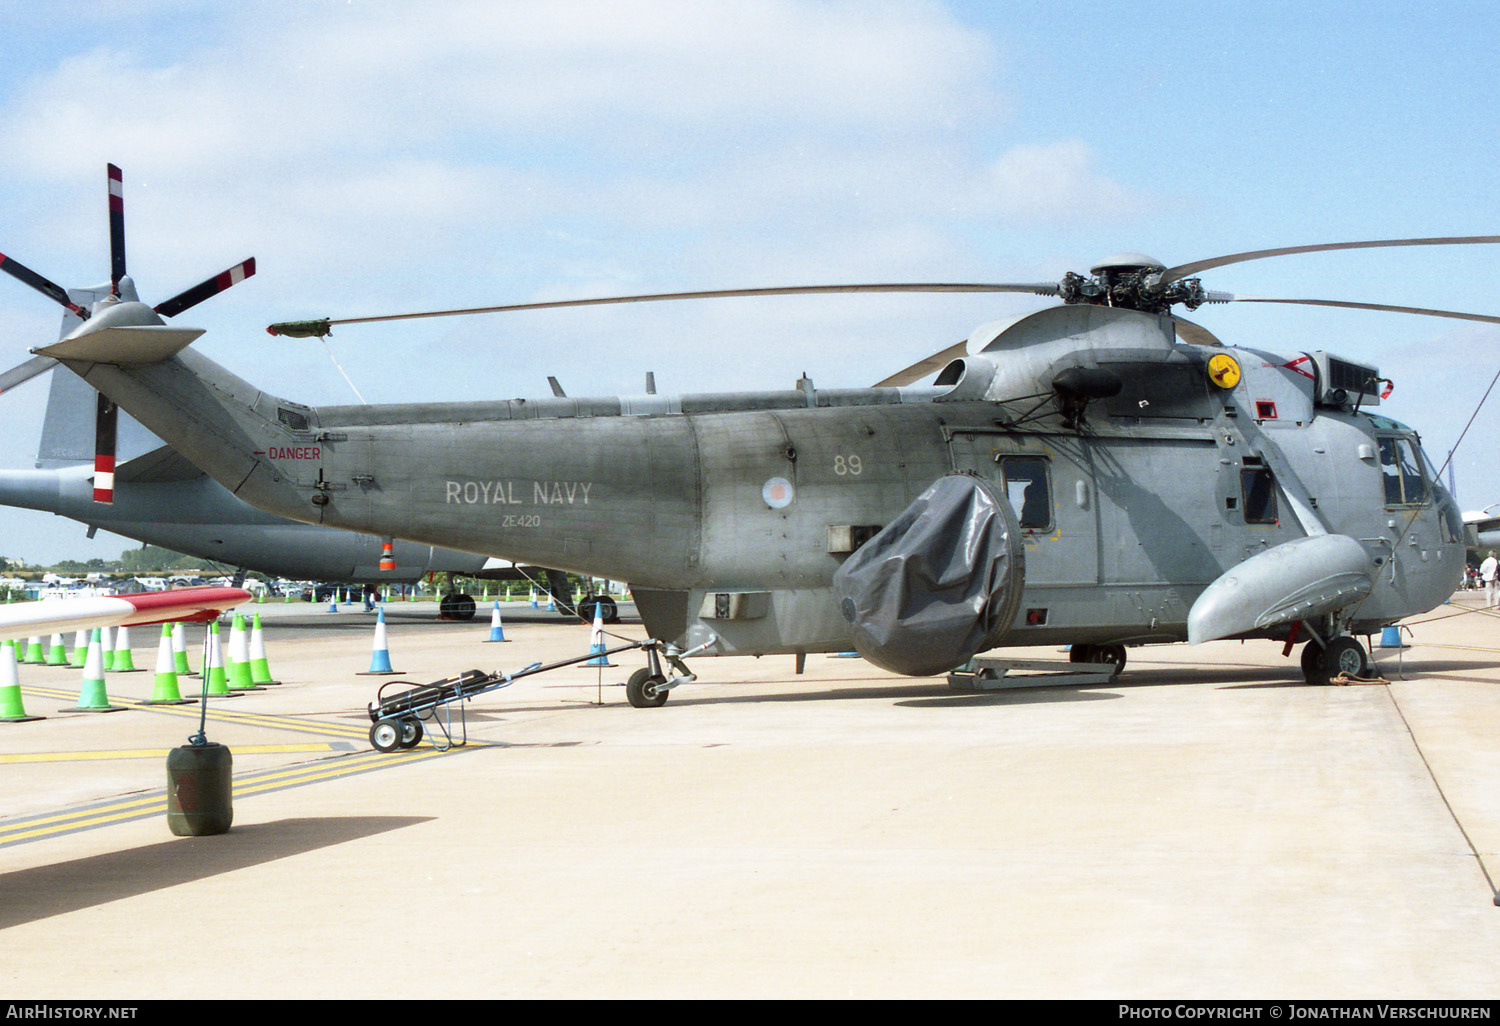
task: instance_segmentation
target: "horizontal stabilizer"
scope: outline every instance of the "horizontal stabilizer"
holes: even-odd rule
[[[149,364],[164,361],[184,349],[204,333],[203,329],[158,325],[102,327],[92,331],[84,330],[52,345],[32,350],[37,354],[64,360],[74,360],[121,365]]]
[[[133,482],[152,483],[194,480],[205,476],[203,472],[170,446],[160,446],[115,467],[115,482]]]
[[[1374,566],[1363,546],[1349,535],[1323,534],[1301,538],[1279,545],[1236,565],[1213,582],[1195,601],[1188,615],[1188,639],[1193,645],[1331,613],[1365,597],[1373,586]]]

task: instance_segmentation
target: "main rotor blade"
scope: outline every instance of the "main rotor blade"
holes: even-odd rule
[[[1277,256],[1316,252],[1369,248],[1500,243],[1500,236],[1477,236],[1382,240],[1311,245],[1250,251],[1184,264],[1168,269],[1159,283],[1164,285],[1206,270],[1236,263]]]
[[[154,311],[164,317],[171,317],[188,309],[242,281],[255,273],[255,260],[253,257],[217,275],[202,282],[154,307]]]
[[[947,348],[899,371],[876,383],[873,388],[910,385],[945,367],[951,361],[967,354],[967,339]]]
[[[10,391],[21,384],[41,374],[57,364],[58,360],[45,356],[35,356],[30,359],[0,374],[0,394]]]
[[[890,283],[779,287],[714,290],[548,301],[473,308],[340,319],[281,322],[267,326],[270,334],[291,337],[325,336],[332,325],[339,325],[463,315],[676,300],[851,293],[939,292],[952,293],[1026,292],[1046,296],[1058,296],[1059,286],[1055,283]]]
[[[1209,302],[1250,302],[1294,304],[1405,313],[1500,324],[1500,316],[1458,312],[1393,305],[1312,299],[1237,296],[1218,292]]]
[[[111,251],[111,292],[116,297],[120,297],[119,284],[126,273],[123,202],[123,179],[121,169],[112,163],[107,165],[109,222]]]
[[[71,301],[66,291],[60,286],[0,252],[0,268],[14,277],[52,299],[79,316],[86,319],[89,312]]]

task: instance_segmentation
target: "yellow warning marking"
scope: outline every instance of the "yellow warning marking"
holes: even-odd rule
[[[0,764],[87,761],[144,758],[164,758],[170,754],[170,749],[136,749],[132,750],[114,750],[0,755]],[[233,751],[240,754],[271,754],[338,751],[347,750],[345,746],[335,742],[270,745],[235,745]]]
[[[37,839],[162,815],[167,811],[166,791],[160,790],[73,810],[27,817],[7,825],[0,824],[0,847]],[[323,760],[233,777],[232,794],[240,798],[423,760],[445,754],[426,746],[412,750],[390,753],[367,751],[332,760]]]

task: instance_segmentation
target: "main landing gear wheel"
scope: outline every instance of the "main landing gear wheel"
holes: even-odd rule
[[[1371,665],[1368,653],[1360,642],[1352,637],[1346,635],[1332,638],[1326,648],[1320,648],[1314,640],[1304,645],[1301,655],[1301,665],[1304,677],[1309,684],[1327,684],[1335,675],[1344,674],[1353,677],[1364,677],[1368,675]]]
[[[440,620],[468,621],[474,618],[476,610],[476,603],[472,597],[463,593],[450,593],[442,597],[440,601]]]
[[[666,682],[664,678],[652,674],[650,668],[641,668],[634,672],[626,682],[626,695],[630,705],[637,708],[661,707],[667,700],[670,691],[659,687]]]
[[[1126,664],[1126,648],[1122,645],[1115,644],[1111,645],[1074,645],[1070,647],[1069,658],[1071,663],[1104,663],[1113,667],[1111,678],[1118,677]]]
[[[605,595],[587,597],[579,603],[577,611],[581,619],[588,623],[592,623],[595,618],[596,608],[602,622],[606,624],[614,624],[619,622],[619,616],[617,604],[612,597]]]

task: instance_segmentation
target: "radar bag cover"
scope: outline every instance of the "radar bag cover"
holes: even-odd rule
[[[973,655],[995,646],[1016,620],[1024,579],[1024,550],[1016,513],[989,482],[971,475],[952,475],[941,478],[848,559],[834,575],[832,585],[844,617],[852,626],[855,647],[863,657],[881,668],[908,675],[921,676],[944,672],[966,663]]]

